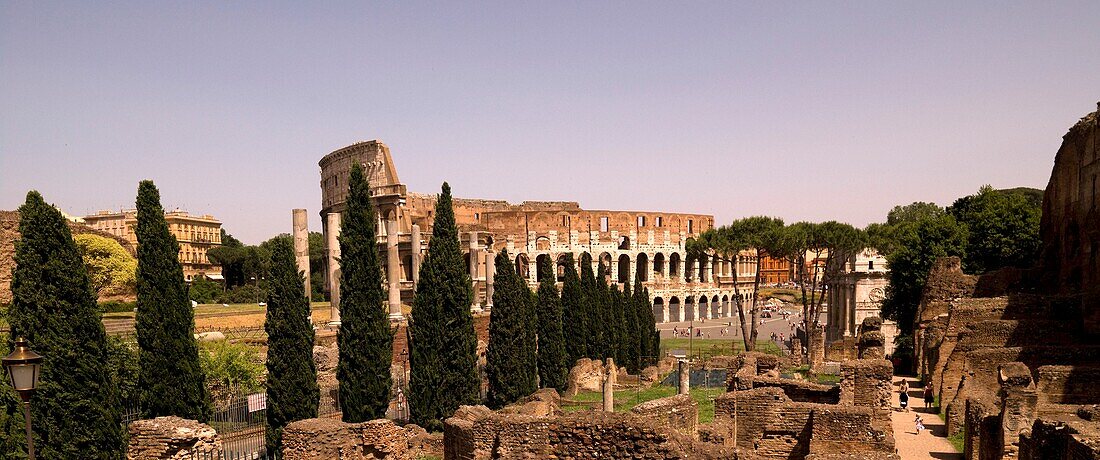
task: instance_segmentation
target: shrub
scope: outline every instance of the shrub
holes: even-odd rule
[[[227,341],[218,341],[214,342],[200,342],[199,353],[199,363],[206,377],[207,386],[216,401],[222,400],[224,396],[239,392],[254,392],[262,390],[265,370],[263,363],[256,348],[245,344],[234,344]]]

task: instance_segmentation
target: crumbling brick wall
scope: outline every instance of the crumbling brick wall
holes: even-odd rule
[[[216,458],[220,453],[218,435],[212,427],[195,421],[173,416],[134,421],[128,426],[129,442],[127,453],[127,460],[190,460],[194,455],[209,454]]]
[[[839,404],[850,405],[869,408],[881,417],[885,417],[891,409],[892,381],[893,368],[890,362],[884,359],[862,359],[845,362],[841,366],[842,378],[840,386]]]
[[[464,406],[445,422],[445,459],[482,460],[501,458],[563,458],[586,459],[622,458],[683,459],[724,459],[737,458],[733,451],[722,447],[696,441],[689,436],[649,418],[631,414],[600,412],[581,412],[558,417],[536,417],[520,414],[493,412],[481,407]]]
[[[697,438],[698,414],[698,405],[690,395],[677,395],[669,397],[652,400],[638,405],[631,409],[632,414],[651,420],[664,427],[680,432],[693,438]]]
[[[425,454],[439,454],[443,452],[424,452],[424,446],[439,445],[429,439],[440,436],[427,434],[423,429],[413,425],[399,427],[390,420],[381,419],[360,423],[345,423],[339,420],[324,418],[317,418],[298,421],[287,425],[283,433],[282,450],[284,460],[321,460],[337,458],[347,460],[414,460]]]

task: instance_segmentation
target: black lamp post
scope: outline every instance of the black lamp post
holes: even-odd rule
[[[14,351],[2,359],[3,365],[7,372],[11,385],[23,401],[26,433],[29,459],[35,460],[34,444],[31,425],[30,404],[30,399],[38,385],[43,357],[30,349],[26,340],[21,337],[16,340]]]

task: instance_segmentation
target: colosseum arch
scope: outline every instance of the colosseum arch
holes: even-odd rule
[[[645,253],[638,253],[636,261],[636,282],[648,282],[649,264],[649,256]]]
[[[656,323],[663,323],[668,321],[664,314],[665,310],[664,305],[664,301],[662,297],[655,297],[653,301],[653,313]]]
[[[697,265],[698,271],[698,277],[699,281],[705,283],[709,281],[708,277],[706,275],[706,267],[709,260],[708,256],[704,254],[699,256]]]
[[[669,300],[669,321],[673,322],[677,322],[682,321],[682,314],[680,301],[678,297],[672,296]]]
[[[724,294],[721,300],[722,304],[722,309],[725,317],[729,317],[733,315],[732,314],[731,307],[729,301],[730,297]]]
[[[697,319],[697,310],[695,309],[696,303],[694,297],[689,296],[685,298],[683,312],[684,310],[684,316],[683,320],[688,321]]]
[[[515,261],[516,272],[525,280],[530,281],[530,265],[528,257],[525,253],[521,253],[516,256]]]
[[[563,253],[558,256],[556,262],[556,280],[559,282],[563,282],[565,277],[566,267],[569,265],[567,259],[567,254]]]
[[[699,297],[698,304],[699,313],[697,318],[704,319],[708,318],[709,304],[708,299],[705,295]]]
[[[542,251],[546,251],[550,250],[551,243],[549,237],[545,236],[541,236],[536,238],[536,250]]]
[[[711,300],[711,319],[721,318],[724,312],[720,308],[721,306],[719,298],[717,295],[714,295]]]
[[[681,257],[679,253],[672,253],[669,259],[669,264],[668,277],[678,277],[680,274],[682,269],[681,265],[682,265]]]
[[[536,278],[540,281],[546,277],[554,276],[553,269],[552,270],[553,264],[549,254],[541,254],[536,257]],[[545,272],[546,268],[550,268],[550,272]]]
[[[630,238],[624,235],[620,235],[617,248],[620,250],[629,250],[631,245]]]
[[[655,275],[659,275],[662,277],[666,277],[666,264],[665,255],[659,252],[654,255],[653,262],[653,271]]]
[[[629,282],[630,266],[630,259],[629,255],[625,254],[620,254],[618,261],[618,266],[617,268],[618,276],[617,283],[625,283]]]

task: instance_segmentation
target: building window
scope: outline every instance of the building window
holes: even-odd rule
[[[571,217],[567,215],[563,215],[562,218],[562,226],[567,227],[569,226],[570,218]]]
[[[874,270],[874,261],[868,261],[868,270]]]
[[[693,220],[688,218],[687,229],[688,234],[689,234],[693,233]]]
[[[638,216],[637,219],[637,224],[638,228],[645,227],[646,223],[646,217],[644,216]]]
[[[475,213],[475,220],[479,221],[480,219],[480,215],[479,213]]]
[[[600,232],[608,232],[609,230],[609,217],[604,216],[599,218],[599,224]]]
[[[662,227],[663,223],[663,219],[662,216],[659,216],[655,217],[655,226],[659,228]]]

